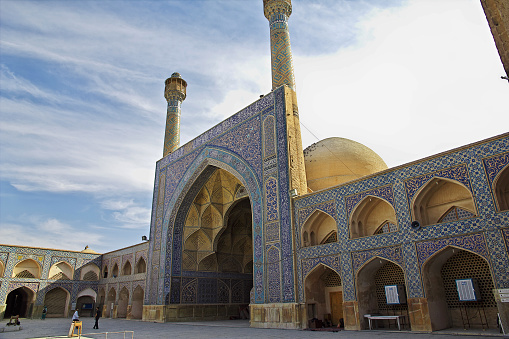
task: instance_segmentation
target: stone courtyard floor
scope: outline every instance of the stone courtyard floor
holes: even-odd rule
[[[502,337],[496,329],[480,331],[449,330],[430,333],[413,333],[406,331],[383,330],[373,331],[348,331],[330,332],[249,328],[249,321],[243,320],[175,323],[162,323],[144,322],[137,320],[111,319],[100,319],[99,330],[92,329],[95,321],[91,318],[82,318],[83,326],[83,333],[82,338],[101,338],[116,339],[133,338],[131,333],[114,333],[110,332],[134,331],[134,338],[184,338],[188,339],[201,338],[220,338],[224,339],[235,338],[281,338],[312,339],[316,338],[325,339],[339,338],[368,339],[378,338],[383,339],[404,339],[408,338],[425,339],[470,339],[474,337]],[[34,319],[21,319],[22,330],[18,331],[0,332],[0,338],[5,339],[47,338],[66,337],[71,323],[70,318],[51,318],[46,320]],[[5,319],[0,324],[0,331],[9,320]],[[109,332],[106,336],[105,332]]]

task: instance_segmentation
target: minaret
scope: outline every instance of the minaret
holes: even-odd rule
[[[290,38],[288,26],[288,19],[292,12],[291,0],[264,0],[264,15],[269,20],[271,40],[272,81],[272,88],[273,90],[285,84],[295,91],[295,82],[294,78],[292,56],[290,44]]]
[[[287,106],[287,132],[290,160],[291,189],[296,189],[299,195],[307,193],[307,186],[300,126],[295,83],[289,31],[288,24],[288,19],[292,12],[292,7],[291,0],[263,0],[265,17],[269,20],[270,29],[271,49],[272,87],[273,90],[283,85],[289,86],[285,91]]]
[[[186,90],[187,84],[185,80],[184,81],[179,73],[175,72],[165,82],[165,90],[164,95],[168,103],[164,144],[163,157],[165,157],[174,151],[179,147],[180,137],[180,125],[181,103],[186,99]]]

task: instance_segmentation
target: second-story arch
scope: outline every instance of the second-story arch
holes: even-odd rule
[[[320,210],[315,210],[307,219],[304,223],[301,233],[301,246],[304,247],[313,246],[337,241],[337,224],[333,217],[326,213]]]
[[[422,187],[413,200],[413,204],[412,208],[414,219],[418,221],[423,226],[435,224],[441,222],[446,222],[470,218],[476,216],[476,210],[472,194],[469,189],[459,182],[449,179],[436,177],[430,180]]]
[[[80,280],[89,281],[98,281],[99,279],[100,273],[100,269],[96,264],[92,263],[88,263],[81,268],[80,279]]]
[[[132,267],[130,262],[131,261],[127,260],[124,265],[122,269],[122,275],[126,276],[131,275],[132,271]]]
[[[506,165],[505,167],[499,174],[495,179],[493,186],[494,192],[495,197],[499,211],[509,210],[509,165]]]
[[[72,280],[73,278],[74,271],[72,267],[66,262],[62,261],[63,262],[54,263],[56,264],[52,265],[49,271],[48,278],[50,280]]]
[[[357,204],[350,217],[350,236],[352,239],[377,234],[392,232],[397,231],[397,219],[395,211],[392,205],[385,200],[374,196],[367,196]]]
[[[147,267],[145,259],[142,257],[140,257],[135,267],[135,274],[146,273],[146,267]]]
[[[14,266],[13,271],[12,277],[21,278],[33,278],[40,279],[41,277],[41,268],[39,264],[34,260],[30,259],[26,259],[18,263]]]

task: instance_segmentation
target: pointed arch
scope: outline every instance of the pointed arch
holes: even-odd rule
[[[332,325],[338,325],[343,317],[342,306],[343,302],[342,283],[340,274],[333,268],[325,264],[320,262],[312,268],[304,278],[304,295],[307,311],[307,323],[309,324],[312,318],[321,319],[325,319],[327,314],[330,314],[332,318]]]
[[[73,278],[73,269],[67,262],[63,261],[53,264],[49,271],[48,275],[48,279],[51,280],[72,280]]]
[[[32,278],[41,279],[41,268],[39,264],[34,260],[30,259],[26,259],[19,262],[14,266],[13,270],[12,277],[23,278]]]
[[[21,317],[29,317],[31,314],[31,307],[35,300],[36,292],[30,288],[26,286],[21,287],[10,290],[5,301],[6,305],[4,316],[6,318],[12,316],[18,315]]]
[[[127,310],[129,302],[129,291],[125,286],[123,287],[122,287],[119,293],[117,311],[117,318],[126,318],[127,316]]]
[[[433,177],[424,185],[421,188],[414,197],[412,204],[412,209],[413,219],[419,221],[422,227],[438,223],[443,214],[452,207],[460,208],[471,212],[474,216],[477,214],[472,193],[465,185],[458,181],[446,178],[438,177]]]
[[[374,235],[382,229],[383,230],[384,223],[387,222],[394,226],[387,229],[397,230],[397,218],[393,205],[386,200],[376,196],[368,195],[358,202],[352,211],[349,224],[350,226],[350,239]]]
[[[304,223],[301,232],[302,236],[301,241],[301,246],[304,247],[313,246],[326,243],[325,241],[334,234],[337,242],[337,224],[333,217],[327,213],[321,210],[317,209],[308,216],[308,217]]]
[[[125,276],[131,275],[132,271],[132,267],[130,261],[131,260],[127,260],[124,264],[123,268],[122,269],[122,275]]]
[[[106,312],[105,316],[108,317],[113,317],[113,315],[111,312],[113,309],[117,301],[116,299],[117,297],[117,293],[115,287],[111,287],[108,292],[107,296],[106,297]]]
[[[179,276],[184,268],[183,261],[184,256],[183,245],[184,226],[187,213],[194,199],[205,183],[218,168],[225,170],[235,177],[246,190],[250,202],[252,219],[252,231],[256,230],[256,235],[261,239],[261,221],[262,211],[261,189],[256,170],[251,167],[247,162],[236,154],[226,150],[215,147],[207,146],[199,154],[194,155],[184,177],[175,188],[175,192],[180,192],[171,197],[168,203],[162,224],[162,234],[165,241],[169,246],[161,246],[161,256],[166,256],[166,260],[171,262],[171,265],[162,266],[158,275],[150,274],[147,279],[147,284],[156,288],[163,278],[156,278],[168,276],[165,272],[166,267],[171,267],[172,271],[167,273]],[[175,299],[170,299],[170,303],[182,299],[180,291],[173,291],[168,295],[175,295]],[[150,301],[158,302],[163,300],[164,294],[150,296]],[[257,286],[263,286],[263,275],[255,274]],[[263,254],[260,247],[253,249],[259,260],[263,260]],[[258,267],[257,270],[262,271],[263,267]]]
[[[397,263],[391,260],[378,256],[374,256],[360,267],[356,273],[356,286],[357,298],[359,310],[359,314],[364,315],[362,314],[378,313],[382,315],[403,315],[408,317],[408,308],[406,303],[397,305],[388,305],[386,300],[385,285],[399,285],[406,286],[406,280],[403,268]],[[404,296],[406,300],[406,290]]]
[[[47,308],[47,317],[65,317],[69,312],[70,293],[65,289],[61,287],[55,287],[45,293],[44,304]]]
[[[497,206],[498,207],[498,211],[502,211],[509,210],[509,163],[500,172],[494,180],[493,185],[493,189]]]
[[[475,279],[478,283],[481,299],[476,306],[483,307],[487,315],[496,315],[497,310],[493,292],[494,284],[489,261],[488,261],[480,255],[471,251],[455,246],[450,245],[441,249],[428,258],[424,263],[421,270],[422,274],[423,288],[427,299],[432,330],[438,330],[453,327],[461,327],[460,307],[468,306],[459,302],[458,294],[455,280],[469,278]],[[474,323],[480,323],[479,319],[470,319],[474,329],[477,325]],[[497,326],[490,320],[491,316],[487,316],[488,326]]]
[[[103,272],[102,277],[106,279],[107,277],[108,279],[109,274],[108,269],[108,265],[106,264],[103,269]]]
[[[145,259],[142,257],[140,257],[135,267],[135,274],[146,273],[146,267],[147,267]]]
[[[80,279],[80,280],[91,281],[95,281],[99,280],[100,270],[99,266],[98,266],[94,263],[88,263],[81,268]]]
[[[133,290],[132,299],[132,306],[131,315],[133,319],[142,319],[143,307],[144,293],[144,289],[139,285]]]
[[[112,273],[112,277],[115,278],[119,276],[119,268],[118,263],[115,263],[113,266]]]

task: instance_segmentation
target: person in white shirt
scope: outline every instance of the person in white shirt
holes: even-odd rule
[[[74,322],[79,321],[79,318],[78,311],[76,308],[75,312],[72,317],[72,321]]]

